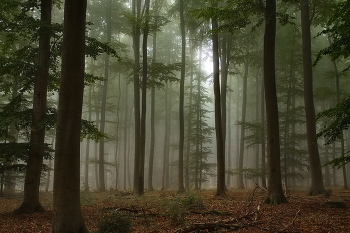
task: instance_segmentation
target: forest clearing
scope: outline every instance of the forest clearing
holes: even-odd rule
[[[288,203],[277,205],[262,204],[267,193],[261,189],[233,190],[228,191],[226,197],[217,197],[214,190],[194,191],[182,194],[170,191],[164,191],[146,192],[144,196],[135,195],[131,193],[118,191],[112,192],[81,192],[82,213],[87,227],[91,232],[98,232],[98,226],[101,220],[114,212],[128,216],[132,223],[131,232],[178,232],[296,232],[350,232],[350,213],[349,209],[350,201],[350,191],[334,188],[329,198],[325,195],[313,196],[308,196],[306,190],[291,190],[287,195]],[[0,198],[0,233],[6,233],[21,232],[28,233],[51,232],[53,214],[52,209],[52,193],[41,193],[41,200],[46,212],[15,216],[11,213],[21,202],[21,195],[8,196]]]

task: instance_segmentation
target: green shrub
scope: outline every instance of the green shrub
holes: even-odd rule
[[[132,223],[130,217],[126,215],[118,213],[112,213],[112,214],[108,216],[101,221],[99,225],[99,233],[127,233],[131,232],[131,227]]]

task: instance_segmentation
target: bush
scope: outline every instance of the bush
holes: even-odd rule
[[[131,232],[131,227],[132,223],[130,217],[126,215],[118,213],[112,213],[112,214],[108,216],[101,221],[99,225],[99,233],[127,233]]]

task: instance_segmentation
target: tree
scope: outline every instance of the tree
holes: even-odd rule
[[[135,155],[134,160],[134,183],[133,187],[136,192],[138,189],[138,185],[140,173],[139,169],[141,148],[141,125],[140,120],[141,116],[140,109],[140,89],[139,85],[140,81],[140,72],[139,74],[140,68],[140,22],[139,22],[141,14],[141,0],[132,0],[132,9],[133,15],[137,21],[133,25],[133,34],[132,32],[133,39],[134,61],[133,79],[134,91],[134,111],[135,131],[134,135],[135,139],[134,144],[135,152],[134,150]]]
[[[212,38],[213,62],[213,75],[214,89],[215,121],[216,142],[217,152],[216,150],[217,156],[217,184],[216,195],[220,196],[221,195],[225,195],[225,189],[226,191],[225,182],[225,162],[224,143],[224,139],[222,125],[222,118],[220,89],[219,60],[219,42],[217,29],[218,27],[218,23],[216,19],[212,17],[212,31],[213,29]],[[212,3],[213,7],[215,7],[218,5],[216,3]]]
[[[84,88],[85,48],[85,35],[86,13],[87,0],[82,0],[70,1],[66,0],[64,8],[64,23],[63,40],[62,63],[62,69],[60,87],[59,103],[57,121],[56,142],[55,163],[54,168],[55,172],[54,181],[53,209],[54,217],[52,231],[54,233],[61,233],[65,232],[80,233],[88,232],[82,217],[80,202],[80,148],[81,120]]]
[[[184,122],[184,89],[185,77],[186,55],[186,37],[185,32],[184,9],[184,0],[180,0],[180,5],[179,9],[180,13],[180,21],[181,39],[182,43],[181,50],[181,63],[180,86],[180,92],[179,101],[180,99],[179,108],[179,125],[180,129],[179,144],[179,149],[178,170],[178,192],[180,193],[185,191],[184,184],[184,168],[183,164],[184,156],[184,127],[185,129]]]
[[[313,85],[311,45],[310,21],[309,10],[309,0],[301,0],[301,15],[302,37],[303,70],[304,82],[304,92],[305,112],[306,116],[307,138],[309,157],[310,162],[311,178],[311,184],[310,195],[317,195],[324,192],[324,188],[321,165],[320,160],[317,141],[316,141],[315,107],[314,109],[313,90]]]
[[[106,117],[107,95],[109,79],[109,67],[110,57],[107,53],[105,56],[104,65],[104,76],[105,80],[103,82],[102,94],[101,99],[101,112],[100,127],[100,131],[104,133],[105,131]],[[98,190],[101,191],[106,191],[105,182],[105,141],[103,138],[99,143],[99,162],[98,160],[99,168],[99,185]],[[106,29],[107,43],[111,42],[112,27],[111,16],[112,1],[108,0],[106,6]]]
[[[43,158],[45,152],[44,148],[45,136],[45,127],[39,125],[46,115],[47,107],[47,91],[49,71],[50,53],[50,45],[51,31],[50,27],[51,21],[51,16],[52,0],[41,0],[41,26],[39,32],[39,43],[38,66],[35,76],[32,120],[31,127],[30,146],[27,164],[24,191],[24,198],[20,207],[14,211],[14,214],[19,214],[45,211],[40,203],[39,198],[39,189]]]
[[[263,63],[264,71],[264,89],[265,93],[266,115],[267,139],[267,152],[268,186],[268,192],[264,203],[273,204],[285,203],[287,201],[284,195],[282,187],[281,178],[280,151],[280,146],[278,114],[277,96],[276,92],[275,69],[275,48],[276,26],[276,0],[266,0],[265,21],[264,48],[264,65]]]

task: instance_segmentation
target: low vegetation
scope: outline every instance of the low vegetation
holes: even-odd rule
[[[145,232],[143,233],[168,232],[178,233],[191,232],[302,232],[350,232],[349,220],[350,192],[335,188],[326,195],[309,196],[307,190],[289,190],[287,197],[288,203],[276,206],[263,204],[267,192],[258,188],[252,190],[229,190],[226,196],[216,197],[214,190],[193,191],[180,194],[170,191],[161,191],[147,192],[142,197],[129,192],[118,191],[110,192],[81,192],[82,210],[86,224],[89,230],[94,233]],[[43,213],[36,213],[29,215],[13,216],[12,212],[21,202],[22,194],[8,195],[0,198],[0,228],[2,233],[22,232],[27,233],[51,232],[52,218],[52,193],[41,193],[41,202],[47,211]]]

